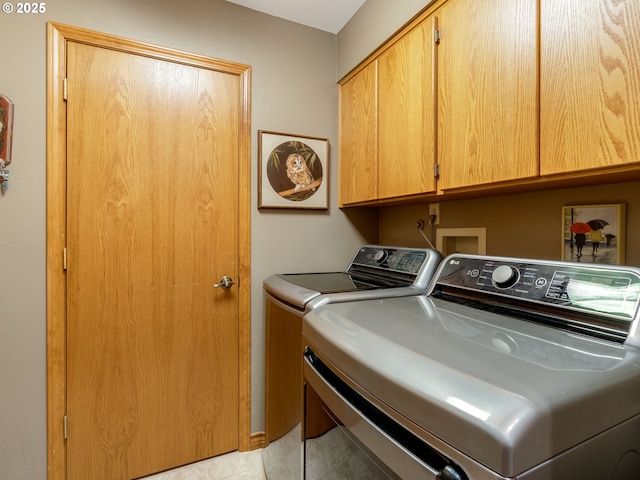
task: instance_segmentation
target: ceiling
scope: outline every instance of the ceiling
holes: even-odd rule
[[[337,34],[348,21],[367,0],[226,0],[229,2],[271,15],[332,33]]]

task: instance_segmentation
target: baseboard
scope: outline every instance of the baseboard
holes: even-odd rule
[[[249,450],[256,450],[261,448],[265,448],[267,445],[266,436],[265,432],[256,432],[251,434],[250,439]]]

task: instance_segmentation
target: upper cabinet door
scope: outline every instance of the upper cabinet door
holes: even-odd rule
[[[441,190],[482,185],[537,176],[539,172],[538,158],[537,87],[537,0],[451,0],[438,10],[441,39],[438,51],[438,157]]]
[[[340,86],[339,149],[339,205],[345,205],[377,199],[377,62],[374,61]]]
[[[378,134],[378,193],[380,199],[435,192],[436,184],[434,172],[435,156],[435,128],[433,19],[427,19],[403,37],[380,56],[378,60],[378,103],[379,107]]]
[[[619,166],[640,161],[640,0],[541,0],[541,175],[581,171],[598,168]]]

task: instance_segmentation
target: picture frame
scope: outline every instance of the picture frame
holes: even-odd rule
[[[328,196],[329,162],[329,143],[327,138],[307,136],[259,130],[258,135],[258,209],[302,209],[325,210],[329,208]]]
[[[11,162],[12,133],[13,129],[13,118],[14,104],[7,96],[0,94],[0,169],[8,166]]]
[[[595,263],[617,265],[623,265],[625,260],[626,222],[626,204],[622,203],[614,204],[590,205],[571,205],[562,207],[562,260],[586,263]]]

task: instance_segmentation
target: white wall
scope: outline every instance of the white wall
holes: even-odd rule
[[[252,369],[252,432],[263,430],[264,322],[262,280],[275,272],[342,269],[360,244],[377,240],[377,216],[375,210],[342,212],[337,207],[337,133],[336,36],[272,17],[220,0],[57,0],[46,2],[46,13],[25,15],[0,13],[0,40],[2,47],[0,71],[0,91],[15,102],[14,144],[10,188],[0,199],[0,478],[46,480],[46,291],[45,276],[46,188],[46,21],[54,21],[251,65],[253,69],[252,144]],[[330,211],[324,212],[257,211],[257,133],[258,129],[330,138],[331,165],[330,172]]]

